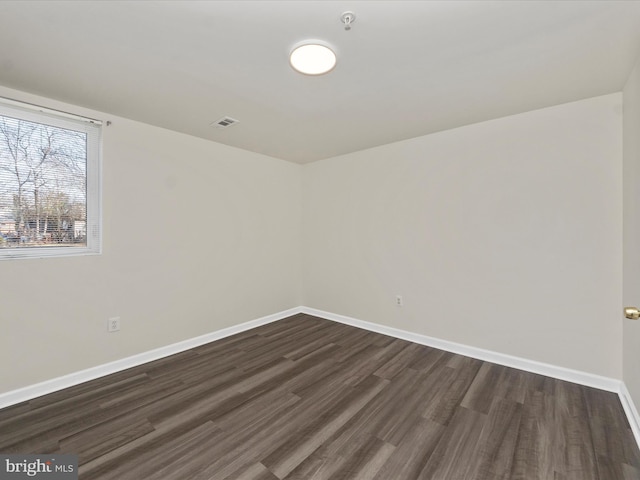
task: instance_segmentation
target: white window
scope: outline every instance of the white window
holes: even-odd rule
[[[100,180],[101,122],[0,99],[0,259],[91,254],[101,253],[100,212]]]

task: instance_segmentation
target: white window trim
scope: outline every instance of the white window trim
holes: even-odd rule
[[[87,205],[86,209],[87,217],[87,246],[62,246],[7,248],[0,248],[0,260],[35,258],[68,257],[73,256],[98,255],[102,253],[102,187],[101,183],[102,173],[102,121],[54,110],[39,106],[0,97],[0,115],[11,116],[29,121],[35,122],[87,133]]]

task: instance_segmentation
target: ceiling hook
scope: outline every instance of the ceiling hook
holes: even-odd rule
[[[355,21],[356,17],[354,12],[349,11],[343,12],[340,18],[341,22],[345,25],[345,30],[347,31],[351,29],[351,24]]]

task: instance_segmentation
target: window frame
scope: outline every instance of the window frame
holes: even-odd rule
[[[98,120],[1,97],[0,98],[0,116],[6,116],[32,122],[86,133],[87,137],[86,180],[86,246],[60,246],[4,248],[0,248],[0,260],[9,260],[31,258],[48,258],[93,255],[100,255],[102,251],[102,187],[101,183],[102,171],[102,122]]]

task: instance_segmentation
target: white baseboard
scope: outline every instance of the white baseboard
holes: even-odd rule
[[[639,447],[640,447],[640,415],[624,382],[621,382],[621,389],[619,394],[622,405],[627,417],[632,431]]]
[[[15,390],[0,394],[0,408],[3,408],[88,381],[178,353],[217,340],[266,324],[294,315],[301,312],[301,308],[297,307],[280,312],[189,339],[108,363],[76,372]]]

